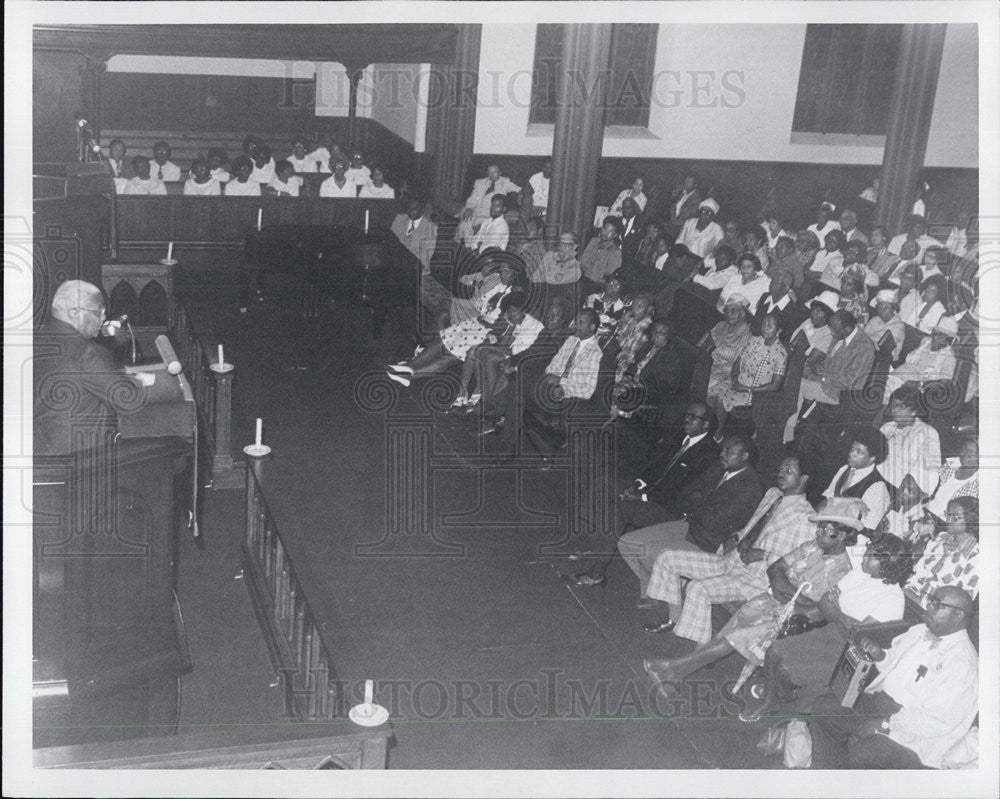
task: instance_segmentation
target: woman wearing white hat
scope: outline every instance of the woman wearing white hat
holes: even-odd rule
[[[892,353],[891,359],[894,364],[899,360],[905,336],[905,326],[899,314],[899,302],[897,290],[889,289],[878,291],[874,303],[876,312],[865,325],[863,331],[872,341],[878,350],[884,347],[891,347]]]
[[[807,368],[810,363],[824,358],[833,341],[833,336],[829,324],[829,319],[838,308],[839,297],[834,291],[823,291],[808,303],[810,315],[795,331],[790,338],[790,350],[799,350],[805,352]],[[788,418],[783,435],[783,442],[793,441],[795,428],[804,397],[801,388],[796,403],[796,411]]]
[[[676,243],[685,245],[696,256],[703,258],[712,253],[725,236],[724,231],[714,220],[720,209],[718,202],[711,198],[707,198],[700,203],[698,209],[698,215],[684,224]]]
[[[715,325],[706,336],[704,341],[711,349],[712,364],[709,378],[708,395],[719,394],[731,387],[731,380],[733,365],[738,357],[746,348],[751,336],[749,324],[749,301],[741,295],[733,293],[723,309],[724,319]]]
[[[958,333],[958,324],[950,317],[945,316],[940,319],[929,337],[924,339],[917,348],[908,354],[903,364],[891,371],[887,379],[884,401],[887,404],[893,391],[908,382],[923,383],[940,380],[949,380],[953,378],[957,361],[952,346]]]

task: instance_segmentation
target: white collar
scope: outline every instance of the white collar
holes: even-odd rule
[[[726,471],[720,483],[727,481],[732,478],[736,476],[749,468],[749,466],[745,466],[735,471]]]
[[[690,447],[697,443],[707,436],[709,434],[706,432],[699,435],[691,437],[685,437],[688,438],[688,442],[687,446]]]

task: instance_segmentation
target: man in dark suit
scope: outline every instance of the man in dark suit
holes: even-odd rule
[[[637,266],[636,259],[636,253],[644,235],[644,227],[637,203],[630,197],[623,200],[621,221],[622,231],[621,243],[622,257],[622,270],[629,275]]]
[[[607,567],[614,555],[614,543],[630,528],[643,528],[663,522],[683,518],[675,503],[683,489],[713,465],[718,463],[719,448],[712,435],[716,421],[715,413],[702,403],[694,403],[688,407],[684,416],[682,428],[676,435],[663,439],[655,449],[641,477],[623,492],[618,506],[617,522],[613,537],[605,536],[586,554],[595,561],[588,572],[574,575],[575,584],[583,588],[603,583]]]
[[[758,336],[764,319],[768,314],[774,313],[777,317],[780,325],[779,339],[787,345],[792,334],[809,314],[792,294],[793,277],[788,271],[782,270],[772,273],[769,291],[763,295],[758,302],[756,311],[751,323],[751,331]]]
[[[683,184],[675,189],[672,194],[669,210],[669,222],[667,228],[669,234],[675,238],[678,236],[685,222],[697,215],[702,196],[697,186],[697,180],[694,175],[688,174],[684,178]]]
[[[695,551],[716,552],[731,532],[746,524],[763,495],[763,488],[752,464],[756,456],[756,449],[752,439],[742,434],[732,434],[724,440],[718,463],[706,470],[680,493],[674,505],[682,518],[656,524],[623,535],[618,544],[619,551],[639,579],[641,596],[645,596],[648,583],[658,555],[666,549],[690,549]]]
[[[34,451],[36,455],[62,455],[102,445],[117,431],[118,415],[139,409],[147,399],[145,385],[152,384],[151,376],[128,375],[123,367],[116,363],[108,350],[93,341],[100,334],[105,318],[105,303],[99,288],[85,281],[69,280],[58,287],[53,298],[51,319],[35,334],[34,381]]]

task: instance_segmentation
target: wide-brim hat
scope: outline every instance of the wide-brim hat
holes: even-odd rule
[[[840,524],[851,528],[857,532],[865,528],[862,518],[868,509],[860,499],[845,497],[833,497],[828,499],[823,509],[808,517],[809,521],[814,523],[829,522]]]
[[[820,303],[832,312],[836,312],[839,307],[839,295],[833,291],[827,290],[822,292],[810,301],[809,307],[816,303]]]
[[[710,210],[714,214],[718,214],[720,207],[717,201],[711,198],[706,198],[699,203],[699,210],[704,208]]]

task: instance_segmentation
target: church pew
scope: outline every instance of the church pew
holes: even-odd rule
[[[235,267],[241,258],[246,232],[257,226],[258,212],[264,227],[281,224],[322,225],[343,225],[363,229],[367,210],[370,227],[389,228],[398,208],[395,200],[316,198],[240,197],[190,197],[169,194],[165,196],[117,196],[116,205],[120,260],[128,262],[156,260],[165,257],[168,242],[175,242],[174,256],[186,267],[204,268]]]

